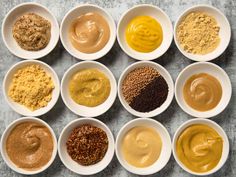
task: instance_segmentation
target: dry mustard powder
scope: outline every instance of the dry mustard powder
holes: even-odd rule
[[[177,29],[177,39],[184,50],[189,53],[204,55],[209,53],[215,50],[219,44],[220,43],[220,39],[219,35],[220,27],[219,27],[215,18],[203,12],[192,12],[185,17],[178,26]]]
[[[50,76],[38,65],[30,65],[20,69],[15,73],[13,77],[12,82],[10,85],[8,93],[11,99],[16,102],[25,106],[31,110],[33,111],[43,107],[47,106],[48,102],[52,99],[52,92],[54,88],[54,84]]]

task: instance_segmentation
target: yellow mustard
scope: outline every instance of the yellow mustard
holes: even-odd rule
[[[75,102],[81,105],[87,106],[90,107],[94,107],[99,105],[103,103],[108,97],[110,93],[111,88],[109,79],[106,76],[106,75],[97,69],[93,68],[89,69],[85,69],[81,70],[74,75],[71,79],[69,83],[69,91],[70,95]]]
[[[144,126],[137,126],[128,131],[124,137],[122,143],[121,148],[122,146],[122,153],[126,161],[130,164],[136,167],[140,167],[141,168],[146,167],[151,165],[157,161],[160,155],[162,147],[162,142],[160,137],[158,133],[153,128]]]
[[[129,46],[136,51],[146,53],[151,52],[158,48],[161,44],[163,40],[163,33],[162,28],[159,22],[153,18],[149,16],[137,16],[129,22],[128,27],[127,25],[125,36],[126,36],[126,40]]]
[[[196,172],[200,173],[209,171],[215,167],[218,163],[220,160],[222,155],[223,143],[222,137],[212,128],[206,125],[200,124],[195,124],[197,125],[192,125],[186,128],[180,135],[177,140],[176,145],[176,149],[177,155],[179,159],[186,167],[195,172]]]

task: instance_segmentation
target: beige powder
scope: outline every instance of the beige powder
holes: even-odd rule
[[[219,31],[220,29],[215,18],[203,12],[193,12],[189,14],[188,14],[182,21],[177,28],[177,39],[184,50],[189,53],[204,55],[209,53],[215,50],[219,44],[220,42]]]
[[[20,69],[15,73],[9,88],[8,94],[12,100],[27,107],[28,108],[33,111],[46,106],[51,99],[52,97],[52,92],[54,88],[54,85],[52,80],[50,76],[38,65],[30,65]]]

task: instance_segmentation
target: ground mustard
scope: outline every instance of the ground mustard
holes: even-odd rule
[[[139,52],[141,52],[146,53],[151,52],[158,48],[161,44],[163,39],[163,33],[162,28],[158,21],[153,18],[149,16],[138,16],[131,20],[126,29],[126,33],[125,34],[128,45],[133,49]]]

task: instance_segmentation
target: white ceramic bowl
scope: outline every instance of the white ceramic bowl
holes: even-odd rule
[[[96,119],[92,118],[80,118],[73,121],[66,125],[66,126],[62,131],[58,141],[58,150],[59,156],[64,165],[69,169],[74,172],[81,175],[92,175],[97,173],[101,171],[107,167],[111,161],[114,155],[115,148],[114,147],[114,139],[112,133],[108,127],[107,125],[106,125],[102,122]],[[83,125],[84,124],[89,124],[97,127],[102,129],[107,134],[108,142],[108,149],[103,159],[99,162],[93,165],[85,166],[81,165],[72,159],[67,152],[66,144],[67,140],[73,129],[79,126]]]
[[[215,116],[222,112],[225,109],[229,102],[232,94],[232,88],[230,80],[226,72],[221,68],[217,65],[212,63],[206,62],[198,62],[190,65],[183,69],[178,76],[176,80],[175,89],[175,97],[177,101],[177,102],[182,109],[184,111],[190,115],[195,117],[208,118]],[[222,97],[220,101],[216,107],[208,111],[203,112],[199,111],[196,110],[190,107],[185,101],[183,95],[183,88],[186,81],[193,75],[199,73],[207,73],[215,77],[220,83],[222,87]]]
[[[60,38],[63,45],[66,50],[73,56],[78,59],[85,60],[95,60],[100,58],[107,54],[110,50],[114,44],[116,37],[116,26],[114,21],[111,15],[104,9],[96,5],[88,4],[83,4],[85,5],[80,5],[72,9],[66,14],[61,23],[60,34]],[[74,20],[81,15],[85,14],[91,12],[95,12],[99,14],[104,17],[104,18],[107,22],[110,28],[110,38],[106,45],[100,51],[93,53],[90,54],[81,52],[75,48],[72,45],[68,36],[69,29],[72,22]]]
[[[55,17],[46,7],[34,2],[29,2],[25,3],[22,3],[16,6],[8,12],[8,13],[5,17],[2,24],[2,35],[4,43],[11,53],[15,54],[14,55],[23,59],[36,59],[41,58],[51,52],[55,47],[58,42],[59,38],[59,26],[56,18]],[[51,38],[48,44],[44,49],[37,51],[28,51],[21,48],[17,43],[13,37],[12,32],[12,28],[17,18],[25,14],[25,13],[29,13],[31,12],[35,13],[43,17],[49,21],[50,21],[51,25]]]
[[[86,117],[95,117],[100,115],[106,112],[113,104],[116,98],[117,92],[117,84],[115,79],[111,71],[104,65],[98,62],[92,61],[83,61],[85,62],[80,62],[70,67],[65,73],[62,79],[61,86],[61,95],[64,102],[67,107],[73,112],[78,115]],[[72,78],[74,74],[83,69],[87,69],[89,68],[95,68],[104,73],[107,77],[109,79],[111,88],[109,97],[101,104],[97,106],[93,107],[89,107],[77,104],[71,97],[69,91],[69,82],[71,78]]]
[[[118,42],[124,52],[131,57],[138,60],[152,60],[157,58],[161,56],[167,51],[171,44],[173,37],[173,29],[171,21],[165,12],[156,6],[147,4],[141,4],[143,5],[138,5],[133,7],[124,13],[120,19],[118,23],[117,32],[117,36]],[[144,53],[136,51],[130,47],[126,41],[125,36],[125,31],[128,24],[131,20],[137,16],[141,16],[143,15],[150,16],[156,19],[161,25],[163,33],[163,40],[161,44],[157,49],[153,51],[148,53]]]
[[[176,161],[182,169],[193,175],[204,176],[212,174],[219,170],[225,163],[228,157],[229,151],[229,143],[228,138],[226,134],[222,128],[216,123],[215,122],[208,119],[195,118],[187,121],[180,126],[175,133],[173,138],[172,145],[172,149],[174,157]],[[186,167],[179,159],[176,152],[176,144],[177,140],[180,135],[185,129],[191,125],[195,125],[196,124],[201,124],[210,126],[212,128],[217,131],[218,134],[222,137],[223,141],[223,147],[222,156],[219,162],[216,167],[215,167],[211,170],[207,172],[201,173],[194,172]]]
[[[3,93],[6,101],[13,110],[18,113],[25,116],[40,116],[46,113],[51,110],[56,103],[59,97],[60,93],[60,83],[57,75],[55,71],[47,64],[41,61],[35,60],[26,60],[17,63],[10,68],[6,74],[3,81]],[[44,107],[34,111],[32,111],[26,107],[20,104],[13,101],[8,95],[8,91],[14,75],[18,70],[29,65],[33,65],[32,64],[40,65],[51,77],[55,87],[52,93],[52,98],[48,105]]]
[[[197,5],[190,8],[189,8],[182,13],[177,20],[174,27],[174,38],[176,45],[182,54],[188,58],[195,61],[209,61],[214,59],[221,55],[224,52],[228,45],[230,41],[231,35],[231,30],[230,25],[227,19],[223,13],[221,11],[214,7],[209,5]],[[220,35],[220,40],[221,40],[219,45],[214,51],[210,53],[205,55],[201,55],[193,54],[186,52],[180,45],[177,39],[177,28],[185,16],[194,11],[199,11],[204,12],[214,17],[216,20],[220,28],[219,37]]]
[[[139,61],[127,67],[123,72],[120,77],[118,84],[118,95],[121,103],[126,110],[132,114],[138,117],[153,117],[158,115],[165,111],[171,103],[174,96],[174,83],[169,73],[165,68],[158,64],[154,62],[148,61]],[[130,107],[128,103],[126,101],[123,96],[122,89],[122,85],[123,81],[129,73],[135,69],[140,67],[144,67],[145,66],[149,66],[155,68],[163,77],[167,83],[169,88],[169,90],[168,95],[166,100],[161,106],[157,108],[152,111],[148,112],[139,112]]]
[[[135,174],[142,175],[150,175],[155,173],[159,171],[163,168],[165,167],[169,160],[171,155],[171,139],[169,134],[167,130],[162,124],[155,120],[148,118],[137,118],[137,119],[130,121],[123,126],[120,130],[117,136],[116,141],[116,155],[121,165],[128,171]],[[131,165],[127,162],[123,156],[121,147],[123,139],[125,135],[128,131],[137,126],[145,126],[153,128],[157,131],[161,138],[162,142],[162,147],[160,155],[158,159],[155,163],[148,167],[143,168],[139,168]]]
[[[40,119],[33,117],[23,117],[21,118],[16,120],[11,123],[5,130],[2,135],[1,140],[1,154],[6,164],[13,170],[18,173],[20,173],[26,175],[32,175],[40,173],[47,169],[53,162],[56,156],[57,152],[57,140],[53,130],[52,129],[47,123]],[[47,127],[51,134],[53,139],[53,143],[54,145],[52,155],[50,161],[44,166],[39,169],[35,170],[28,170],[17,167],[10,159],[7,153],[6,148],[6,144],[7,138],[12,130],[14,129],[14,127],[21,123],[25,122],[29,122],[27,121],[38,123],[43,125]]]

